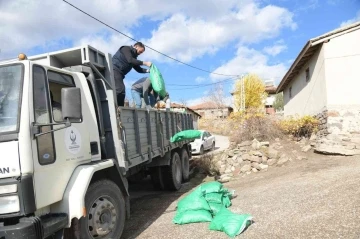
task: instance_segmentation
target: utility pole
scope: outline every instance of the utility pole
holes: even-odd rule
[[[246,111],[245,110],[245,81],[244,76],[243,74],[240,78],[240,112]]]

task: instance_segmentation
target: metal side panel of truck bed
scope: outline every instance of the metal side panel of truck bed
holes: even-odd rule
[[[133,167],[147,161],[150,161],[158,156],[162,156],[170,150],[184,145],[190,142],[190,140],[173,143],[170,142],[170,138],[177,133],[184,130],[193,129],[193,120],[191,115],[181,113],[150,110],[149,114],[146,109],[125,108],[121,107],[119,110],[121,127],[125,149],[126,161],[129,168]]]

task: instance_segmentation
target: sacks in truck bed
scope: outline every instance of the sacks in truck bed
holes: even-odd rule
[[[177,142],[188,139],[193,139],[200,138],[201,136],[201,132],[197,130],[186,130],[179,132],[174,135],[170,140],[171,143]]]

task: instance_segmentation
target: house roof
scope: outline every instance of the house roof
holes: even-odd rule
[[[206,102],[193,106],[191,106],[191,109],[196,110],[206,109],[210,109],[227,108],[232,109],[232,107],[224,105],[222,105],[220,106],[213,102]]]
[[[277,87],[272,85],[270,86],[266,86],[265,88],[265,92],[267,92],[269,94],[275,94],[277,90]]]
[[[200,118],[201,116],[201,115],[192,109],[188,107],[187,107],[184,105],[175,103],[171,103],[171,108],[176,108],[181,109],[183,108],[199,116]],[[165,108],[166,106],[167,105],[162,105],[161,108]]]
[[[310,39],[305,45],[293,63],[290,68],[281,81],[277,88],[276,93],[283,91],[284,89],[293,79],[300,71],[304,66],[312,57],[316,51],[320,48],[323,43],[328,41],[333,38],[347,33],[353,31],[360,29],[360,22],[357,22],[334,30],[317,37]]]

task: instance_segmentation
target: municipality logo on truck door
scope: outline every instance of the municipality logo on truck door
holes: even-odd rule
[[[65,132],[65,136],[64,141],[65,139],[65,145],[68,151],[73,154],[77,154],[80,151],[81,147],[81,135],[79,131],[74,127],[70,126],[72,127],[67,128],[67,129]]]

